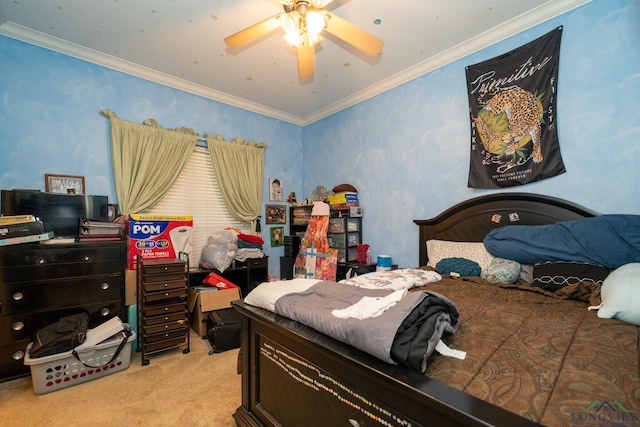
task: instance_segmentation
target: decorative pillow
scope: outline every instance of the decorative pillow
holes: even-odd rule
[[[584,281],[592,281],[602,284],[604,279],[609,275],[609,269],[603,266],[594,264],[579,262],[561,262],[547,262],[534,264],[534,268],[532,285],[553,292],[565,286]]]
[[[502,283],[509,284],[517,282],[520,278],[521,266],[518,262],[501,258],[494,258],[490,264],[486,269],[482,270],[481,277],[485,280],[491,283]]]
[[[435,267],[440,260],[447,258],[458,257],[467,259],[478,263],[482,269],[486,268],[491,262],[493,257],[485,248],[483,242],[458,242],[438,240],[435,239],[426,241],[428,260],[427,266]]]
[[[437,273],[442,274],[450,274],[455,273],[461,276],[480,276],[481,272],[481,267],[477,262],[463,258],[453,257],[443,259],[438,262],[435,268]]]
[[[631,263],[620,267],[610,273],[603,283],[601,289],[601,294],[602,304],[597,313],[598,317],[603,318],[614,318],[629,323],[640,326],[640,263]]]

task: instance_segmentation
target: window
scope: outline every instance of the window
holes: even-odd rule
[[[229,227],[236,227],[246,233],[250,232],[251,224],[237,220],[229,213],[221,196],[217,180],[213,172],[208,151],[205,147],[197,146],[180,175],[169,191],[158,204],[144,213],[151,214],[180,215],[193,215],[193,232],[191,240],[192,250],[190,254],[190,267],[198,267],[202,249],[206,244],[207,238],[212,232]]]

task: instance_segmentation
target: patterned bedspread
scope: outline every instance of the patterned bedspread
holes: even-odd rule
[[[640,327],[612,319],[599,319],[594,311],[588,311],[587,307],[597,299],[599,290],[579,285],[559,295],[520,289],[515,285],[502,287],[488,284],[477,277],[456,279],[444,276],[442,281],[417,289],[425,289],[445,295],[458,307],[460,314],[459,330],[446,341],[453,347],[468,353],[465,360],[433,356],[428,364],[426,375],[465,392],[532,420],[549,426],[592,425],[640,425]]]

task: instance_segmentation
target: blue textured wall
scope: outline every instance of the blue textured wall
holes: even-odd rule
[[[640,213],[640,141],[640,4],[637,0],[596,0],[591,3],[318,122],[303,128],[167,87],[21,42],[0,35],[0,188],[34,188],[44,190],[44,173],[84,175],[89,194],[105,194],[115,201],[108,134],[108,121],[98,113],[111,108],[120,118],[137,122],[153,117],[164,127],[190,126],[199,133],[220,134],[229,139],[236,137],[267,143],[263,202],[268,203],[267,178],[276,177],[284,179],[284,192],[296,191],[298,198],[309,197],[316,184],[330,188],[341,183],[351,183],[359,189],[361,203],[365,210],[364,241],[372,246],[373,255],[388,253],[401,267],[417,266],[417,229],[412,219],[432,217],[451,205],[486,192],[467,189],[469,133],[464,67],[496,56],[535,39],[559,25],[564,25],[559,82],[558,120],[560,144],[567,174],[510,190],[541,193],[568,199],[604,213]],[[271,274],[278,276],[282,247],[272,248],[266,244]]]
[[[213,101],[9,38],[0,35],[0,189],[45,189],[44,173],[53,173],[85,176],[86,194],[108,195],[115,204],[116,198],[112,171],[108,120],[99,114],[102,109],[111,109],[122,119],[140,123],[147,118],[155,118],[164,128],[190,127],[202,135],[206,132],[212,135],[220,134],[228,140],[236,137],[266,143],[264,199],[268,204],[268,177],[277,177],[283,179],[286,191],[301,193],[302,185],[301,171],[302,155],[301,128],[297,126]],[[267,242],[264,250],[270,257],[270,269],[274,275],[279,275],[279,258],[283,253],[283,247],[271,248]],[[268,242],[268,234],[264,233],[263,238]]]
[[[371,245],[374,258],[378,253],[390,254],[394,262],[407,268],[418,265],[417,227],[411,220],[430,218],[460,201],[484,194],[503,191],[516,191],[546,194],[570,200],[603,213],[640,213],[640,2],[635,0],[597,0],[430,73],[307,127],[303,131],[305,167],[304,189],[309,194],[317,184],[330,188],[345,181],[357,187],[364,212],[364,242]],[[503,190],[476,190],[467,188],[469,164],[470,132],[465,67],[500,55],[540,37],[558,26],[564,26],[560,58],[558,108],[559,141],[567,172],[562,175],[535,183]]]

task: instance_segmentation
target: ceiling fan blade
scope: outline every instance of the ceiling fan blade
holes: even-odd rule
[[[333,14],[330,14],[325,30],[330,33],[368,54],[372,56],[376,56],[382,52],[383,41],[366,32],[358,27],[343,19]]]
[[[300,78],[311,77],[314,73],[314,47],[310,45],[306,42],[299,44],[297,52],[298,66],[298,73]]]
[[[250,26],[224,39],[225,44],[230,47],[236,47],[254,40],[280,27],[280,23],[279,19],[282,14],[278,14],[276,15]]]

